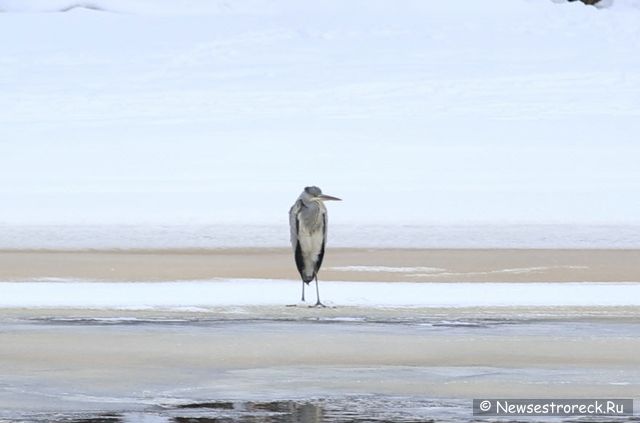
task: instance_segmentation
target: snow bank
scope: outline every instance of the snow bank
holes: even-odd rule
[[[150,283],[116,283],[67,281],[61,282],[40,282],[0,283],[0,307],[15,307],[132,308],[140,309],[153,308],[237,306],[264,305],[285,305],[298,302],[301,285],[299,281],[268,280],[220,280],[208,281]],[[409,283],[321,282],[321,295],[327,304],[343,306],[390,307],[414,307],[571,306],[640,306],[640,283]],[[310,300],[315,298],[314,289],[306,289]]]

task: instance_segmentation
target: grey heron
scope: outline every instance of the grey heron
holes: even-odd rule
[[[341,201],[341,199],[323,194],[320,188],[313,185],[305,188],[289,211],[291,242],[294,252],[296,265],[302,280],[302,301],[305,301],[304,293],[305,285],[315,279],[316,285],[317,301],[315,305],[324,307],[320,300],[319,293],[317,274],[322,264],[327,237],[327,210],[323,202],[331,200]]]

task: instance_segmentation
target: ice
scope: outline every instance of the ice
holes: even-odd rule
[[[636,225],[395,225],[364,225],[330,224],[328,247],[399,248],[630,248],[640,248],[640,226]],[[240,224],[214,225],[0,225],[0,249],[59,249],[66,250],[103,249],[237,248],[242,247],[290,247],[288,222],[286,217],[280,225],[244,225]]]
[[[639,9],[636,2],[618,0],[605,9],[541,0],[495,0],[491,2],[351,1],[300,2],[291,0],[129,1],[1,0],[0,9],[0,109],[0,202],[4,205],[0,221],[10,224],[276,224],[286,221],[287,210],[305,185],[315,184],[345,201],[330,205],[330,221],[335,224],[402,225],[488,223],[637,224],[640,213],[640,143],[640,54]],[[84,4],[63,14],[50,12]]]

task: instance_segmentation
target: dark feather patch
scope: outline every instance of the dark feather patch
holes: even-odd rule
[[[304,260],[302,254],[300,243],[298,240],[296,244],[295,255],[295,259],[297,268],[302,279],[305,283],[309,284],[312,279],[306,280],[304,272]],[[296,237],[299,233],[299,222],[296,215]]]
[[[323,240],[320,252],[317,260],[315,264],[314,274],[314,278],[316,276],[322,264],[325,252],[326,236]],[[327,228],[327,222],[326,215],[327,214],[323,215],[323,225],[322,230],[324,234],[326,234]]]
[[[323,241],[320,253],[319,254],[318,258],[315,264],[314,275],[315,276],[318,272],[322,264],[325,250],[325,242]]]
[[[295,255],[295,257],[296,265],[302,279],[305,283],[309,283],[313,279],[305,280],[304,269],[304,262],[300,245],[299,241],[296,246]]]

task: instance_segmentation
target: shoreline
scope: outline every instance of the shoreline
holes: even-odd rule
[[[640,325],[640,306],[476,306],[454,307],[376,307],[344,305],[322,309],[301,306],[295,307],[276,305],[234,305],[232,306],[132,308],[64,307],[0,307],[0,323],[17,322],[41,322],[52,321],[60,323],[93,323],[97,325],[124,322],[188,323],[194,321],[227,322],[274,321],[301,321],[364,323],[406,322],[413,323],[440,321],[479,322],[501,320],[516,321],[537,320],[572,322],[588,321],[597,322],[625,322]]]

